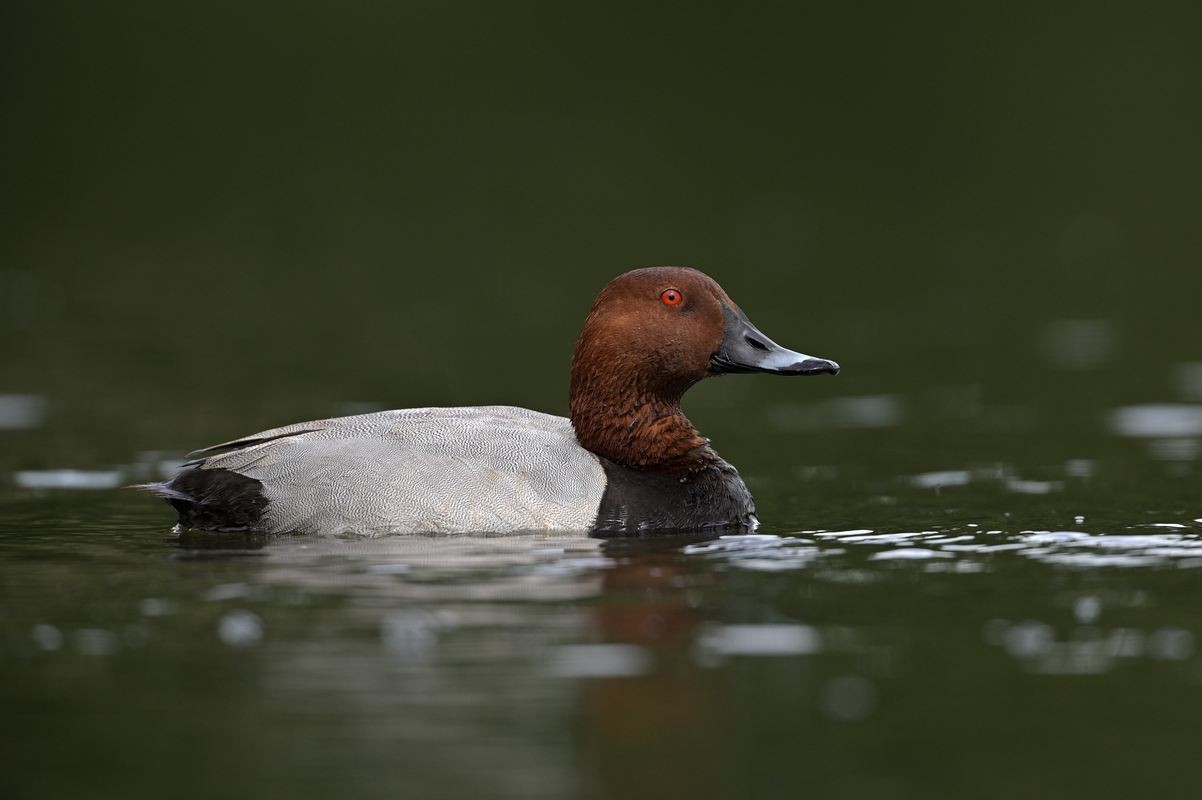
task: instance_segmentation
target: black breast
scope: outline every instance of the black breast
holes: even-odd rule
[[[658,533],[696,531],[751,531],[756,526],[754,500],[734,467],[720,460],[682,478],[631,469],[600,458],[607,477],[607,484],[592,532],[602,536],[634,536]]]

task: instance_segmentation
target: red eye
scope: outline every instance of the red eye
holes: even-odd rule
[[[673,288],[662,291],[660,299],[665,305],[672,306],[677,306],[681,304],[683,297],[680,291]]]

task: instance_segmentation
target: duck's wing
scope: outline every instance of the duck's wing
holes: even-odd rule
[[[238,519],[239,526],[275,532],[380,533],[507,531],[526,529],[587,529],[595,518],[605,486],[604,470],[596,457],[578,445],[568,419],[517,408],[493,407],[412,409],[321,420],[269,430],[196,452],[202,457],[164,487],[168,492],[188,494],[210,511],[224,503],[249,508],[244,495],[259,490],[263,499],[257,523]],[[238,496],[225,499],[205,487],[221,482]],[[182,501],[161,492],[178,509]]]
[[[320,431],[339,424],[340,419],[352,419],[348,418],[334,418],[295,424],[272,429],[230,441],[192,451],[187,454],[189,458],[200,457],[189,463],[198,463],[204,460],[205,454],[213,454],[223,450],[242,449],[256,445],[291,436]]]

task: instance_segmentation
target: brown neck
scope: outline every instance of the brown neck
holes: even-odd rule
[[[579,443],[591,452],[625,467],[658,473],[681,476],[705,467],[717,459],[706,438],[702,437],[680,410],[679,400],[686,387],[648,385],[631,374],[602,374],[600,370],[589,369],[577,359],[573,366],[569,403],[572,423]]]

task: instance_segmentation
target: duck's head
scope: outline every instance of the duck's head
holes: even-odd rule
[[[839,364],[784,348],[762,333],[714,280],[698,270],[682,267],[659,267],[634,270],[616,277],[600,291],[585,322],[573,359],[570,401],[573,423],[583,446],[620,461],[633,442],[614,443],[616,427],[645,428],[679,414],[678,403],[685,390],[703,378],[727,373],[762,372],[783,375],[838,374]],[[643,431],[644,438],[664,440],[667,430]],[[646,456],[641,454],[634,463],[646,463]]]

